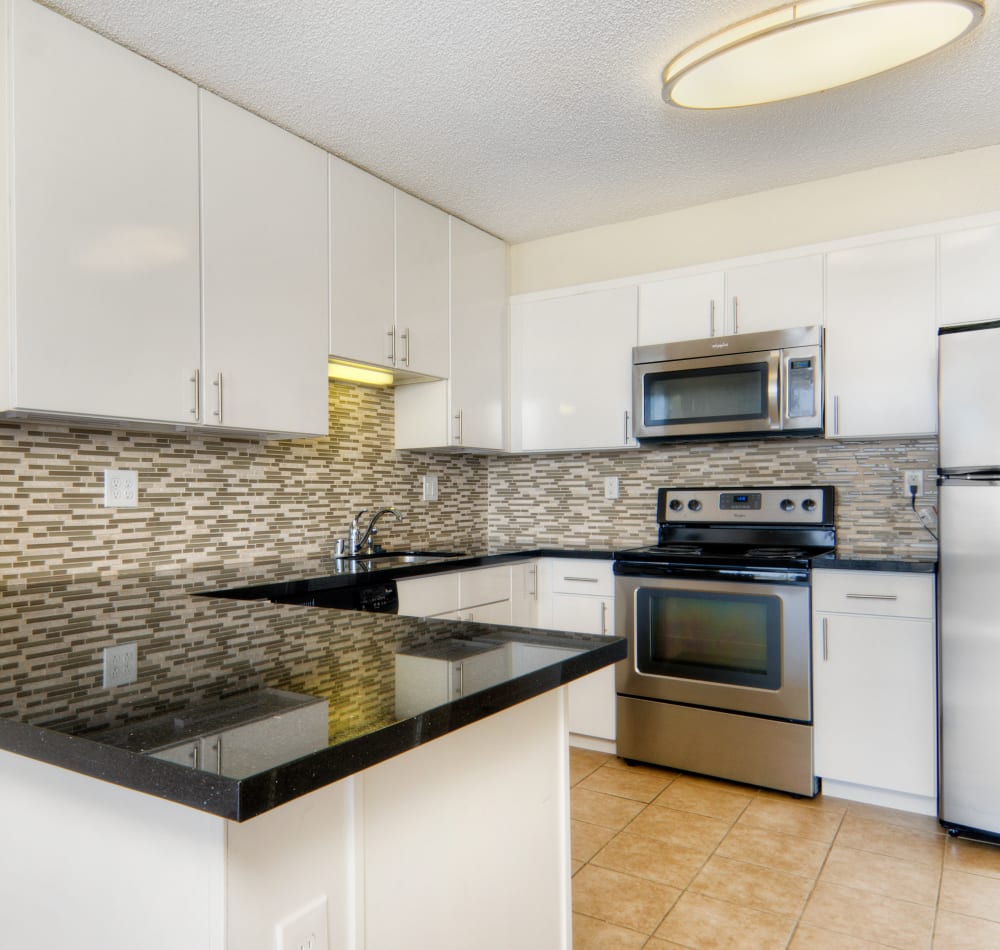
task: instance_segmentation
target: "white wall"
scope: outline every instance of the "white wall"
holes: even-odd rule
[[[672,212],[514,245],[510,253],[510,293],[518,294],[659,271],[903,227],[1000,210],[1000,145],[933,158],[885,166],[871,170],[777,189]]]

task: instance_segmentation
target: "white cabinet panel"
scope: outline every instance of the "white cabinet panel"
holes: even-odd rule
[[[197,89],[191,83],[34,3],[12,0],[11,14],[11,121],[15,344],[10,407],[186,423],[194,422],[194,374],[200,363]]]
[[[726,272],[726,325],[730,333],[749,333],[823,324],[823,256],[818,254],[734,268]]]
[[[613,633],[614,613],[612,597],[587,596],[571,594],[553,593],[552,598],[552,622],[554,629],[596,634],[609,635]]]
[[[521,303],[512,306],[512,330],[515,339],[514,398],[512,428],[513,448],[531,451],[621,447],[632,444],[630,420],[632,348],[636,338],[636,288],[626,287]]]
[[[553,558],[552,563],[552,591],[566,593],[613,596],[614,591],[614,581],[613,566],[611,560]]]
[[[395,191],[392,186],[333,156],[329,156],[331,296],[330,325],[330,354],[343,358],[382,365],[392,365],[395,288]]]
[[[227,427],[322,435],[327,432],[327,334],[328,330],[327,157],[320,149],[205,91],[201,91],[204,374],[203,422]]]
[[[599,670],[569,684],[568,691],[568,716],[570,733],[612,741],[616,740],[616,692],[614,666]]]
[[[654,344],[696,339],[719,335],[724,332],[723,311],[725,276],[721,270],[697,275],[665,279],[640,285],[638,303],[638,345]]]
[[[934,586],[924,575],[894,574],[870,571],[829,571],[822,575],[822,582],[813,586],[813,608],[818,611],[933,619],[935,609]]]
[[[939,239],[940,259],[940,309],[939,322],[942,326],[995,320],[1000,319],[1000,224],[942,234]]]
[[[494,566],[460,572],[460,608],[472,607],[477,605],[509,600],[511,588],[511,574],[509,565]]]
[[[458,610],[460,603],[460,580],[461,572],[448,572],[413,578],[402,578],[397,580],[397,590],[399,602],[398,614],[404,616],[427,617]]]
[[[449,217],[444,212],[403,192],[395,190],[396,239],[396,354],[395,365],[404,370],[443,378],[448,377],[450,365],[449,334]]]
[[[827,256],[826,369],[827,391],[826,413],[828,437],[895,437],[925,435],[936,432],[937,402],[937,340],[935,324],[935,239],[928,236],[834,252]]]
[[[539,561],[534,561],[511,564],[511,623],[518,626],[533,627],[544,626],[540,622],[540,612]]]

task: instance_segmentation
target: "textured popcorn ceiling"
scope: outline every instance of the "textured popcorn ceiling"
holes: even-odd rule
[[[989,9],[981,27],[953,46],[882,77],[800,100],[736,111],[692,113],[665,106],[660,97],[660,73],[669,58],[692,42],[730,23],[776,5],[772,0],[741,0],[711,4],[698,0],[295,0],[46,0],[48,5],[398,186],[514,243],[786,185],[1000,142],[1000,10]]]

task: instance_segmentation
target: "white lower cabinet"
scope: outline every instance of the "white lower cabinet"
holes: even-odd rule
[[[817,570],[813,576],[813,660],[815,768],[828,794],[930,814],[936,814],[936,656],[933,575]]]
[[[507,565],[462,571],[455,571],[397,580],[397,591],[399,599],[398,614],[406,616],[431,617],[489,623],[510,623],[511,568]]]
[[[397,653],[395,659],[395,709],[397,718],[407,718],[466,695],[499,683],[508,678],[510,661],[507,645],[497,646],[459,640],[452,640],[421,651]]]

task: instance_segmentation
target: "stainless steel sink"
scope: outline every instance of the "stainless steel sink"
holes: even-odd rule
[[[405,551],[387,551],[379,553],[356,555],[352,557],[345,557],[340,560],[365,561],[371,561],[380,566],[386,566],[394,564],[418,563],[428,561],[460,557],[466,556],[464,552]]]

